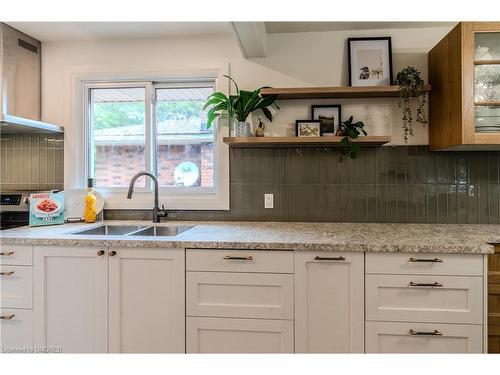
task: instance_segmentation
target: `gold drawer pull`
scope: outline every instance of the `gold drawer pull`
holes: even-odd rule
[[[345,257],[339,256],[341,257],[323,257],[317,256],[313,259],[318,260],[322,260],[339,261],[345,261]]]
[[[10,314],[12,315],[8,315],[0,316],[0,319],[5,320],[12,320],[15,316],[15,314]]]
[[[414,287],[443,287],[443,284],[437,282],[431,283],[415,283],[411,281],[410,280],[409,286]]]
[[[12,252],[0,252],[0,256],[13,256],[15,253],[11,251]]]
[[[443,336],[443,333],[437,330],[432,331],[428,332],[424,331],[415,331],[412,329],[409,330],[409,335],[416,336]]]
[[[0,275],[3,276],[10,276],[14,274],[14,271],[7,271],[5,272],[0,272]]]
[[[239,260],[252,261],[253,259],[253,257],[251,256],[230,256],[228,255],[223,257],[224,260]]]
[[[432,259],[426,258],[414,258],[412,257],[408,260],[411,262],[418,262],[435,263],[439,263],[443,262],[443,259],[437,258],[430,258]]]

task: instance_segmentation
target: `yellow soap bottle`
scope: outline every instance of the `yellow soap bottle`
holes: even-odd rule
[[[94,223],[96,220],[96,197],[93,191],[94,179],[89,177],[88,182],[87,193],[85,197],[84,219],[85,223]]]

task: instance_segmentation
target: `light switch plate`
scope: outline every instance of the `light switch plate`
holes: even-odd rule
[[[274,208],[274,194],[264,194],[264,206],[266,209],[270,209]]]

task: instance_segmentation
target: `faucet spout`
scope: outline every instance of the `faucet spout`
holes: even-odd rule
[[[134,191],[134,186],[138,178],[142,176],[148,176],[153,180],[154,184],[154,197],[153,218],[153,223],[160,223],[160,218],[159,211],[160,213],[159,204],[159,185],[158,180],[155,175],[150,172],[145,171],[141,171],[134,175],[131,180],[129,186],[127,194],[127,199],[131,199]],[[163,212],[162,216],[166,216],[166,212]]]

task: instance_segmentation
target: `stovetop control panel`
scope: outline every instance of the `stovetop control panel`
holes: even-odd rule
[[[15,205],[19,205],[21,204],[22,194],[1,194],[0,197],[0,205],[6,205],[10,206]]]

